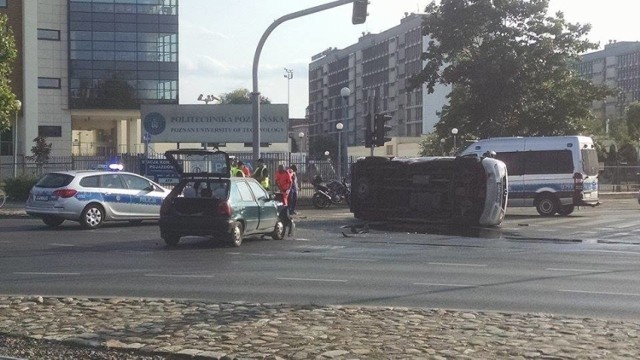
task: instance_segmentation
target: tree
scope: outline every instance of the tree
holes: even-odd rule
[[[219,96],[221,104],[251,104],[252,102],[251,94],[249,90],[245,88],[241,89],[237,89],[231,92],[223,94]],[[260,104],[271,104],[271,101],[266,97],[260,95]]]
[[[0,14],[0,132],[10,128],[12,120],[15,118],[15,114],[19,110],[16,105],[16,97],[11,88],[9,78],[12,71],[17,53],[15,45],[15,39],[12,30],[7,24],[7,18],[5,14]]]
[[[627,126],[629,135],[632,139],[636,140],[640,138],[640,102],[637,101],[630,104],[627,110],[626,117]]]
[[[420,149],[419,156],[442,156],[445,152],[445,146],[444,142],[441,142],[439,137],[434,132],[423,137],[419,145]]]
[[[557,13],[555,17],[547,16],[548,0],[441,0],[439,6],[434,2],[427,6],[422,32],[431,37],[427,51],[421,55],[426,64],[422,71],[410,79],[409,89],[425,84],[430,94],[437,84],[449,84],[454,87],[449,96],[449,105],[443,108],[440,121],[436,125],[436,132],[445,139],[451,128],[458,128],[461,134],[468,134],[482,138],[493,136],[531,136],[577,134],[583,129],[583,122],[593,117],[590,111],[592,101],[604,98],[614,92],[603,86],[596,86],[576,75],[570,65],[579,61],[579,54],[597,46],[584,38],[590,30],[590,25],[571,24],[566,22],[562,13]]]
[[[48,163],[50,156],[52,144],[46,142],[46,138],[42,136],[39,136],[34,139],[35,145],[31,149],[32,156],[26,156],[27,159],[36,163],[37,170],[37,174],[40,175],[44,164]]]

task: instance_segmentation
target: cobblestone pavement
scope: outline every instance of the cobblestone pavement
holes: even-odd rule
[[[341,306],[296,306],[280,304],[217,303],[160,299],[0,297],[0,333],[32,341],[53,341],[98,350],[133,351],[143,357],[160,356],[207,359],[413,359],[492,359],[496,358],[523,359],[531,358],[550,359],[631,359],[640,357],[640,322],[566,317],[549,315],[406,308]],[[11,348],[0,342],[0,355],[11,355]]]

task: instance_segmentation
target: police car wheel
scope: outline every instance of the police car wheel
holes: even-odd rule
[[[285,235],[285,228],[283,222],[279,219],[276,223],[274,230],[271,234],[272,239],[276,240],[280,240],[284,239]]]
[[[232,226],[230,233],[228,235],[228,241],[232,246],[237,247],[241,246],[242,243],[243,227],[241,223],[236,221]]]
[[[65,219],[54,216],[44,216],[42,219],[43,223],[49,227],[56,227],[63,223]]]
[[[104,218],[104,210],[101,205],[95,204],[89,204],[83,211],[80,220],[82,227],[86,229],[94,229],[99,228],[103,224]]]

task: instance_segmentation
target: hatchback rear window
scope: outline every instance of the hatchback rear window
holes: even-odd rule
[[[44,175],[37,183],[36,186],[43,188],[57,188],[66,186],[70,184],[74,177],[70,175],[66,174],[54,173]]]

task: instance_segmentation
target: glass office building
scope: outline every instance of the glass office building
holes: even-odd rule
[[[68,24],[69,34],[69,109],[139,109],[141,104],[178,104],[178,0],[69,0]]]

